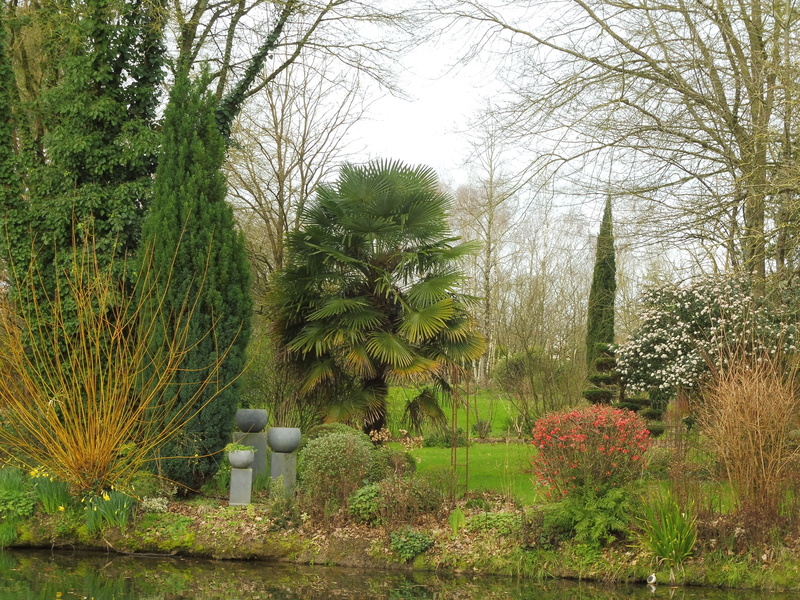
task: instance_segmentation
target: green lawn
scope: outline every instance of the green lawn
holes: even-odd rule
[[[472,430],[473,425],[479,420],[489,420],[492,424],[491,432],[488,437],[506,437],[508,433],[508,422],[510,417],[514,415],[513,408],[498,390],[479,390],[469,395],[469,428],[467,424],[467,411],[462,406],[457,413],[457,424],[462,430],[467,431],[471,437],[477,437]],[[394,434],[398,429],[403,428],[402,417],[407,402],[414,398],[418,391],[410,388],[395,387],[390,389],[389,398],[389,425]],[[447,404],[442,408],[450,421],[452,408]]]
[[[467,464],[468,468],[468,491],[491,490],[505,494],[527,505],[542,501],[540,495],[532,481],[531,460],[534,450],[530,443],[494,443],[490,444],[474,443],[469,447]],[[417,473],[422,474],[429,472],[442,472],[450,467],[451,453],[450,448],[420,448],[412,451],[412,455],[417,459]],[[459,448],[457,456],[459,463],[463,465],[466,456],[466,448]],[[462,484],[465,470],[462,465],[459,469]]]

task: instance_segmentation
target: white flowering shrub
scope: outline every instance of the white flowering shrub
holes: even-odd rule
[[[667,285],[649,290],[644,297],[645,308],[641,326],[628,342],[620,346],[617,353],[617,366],[631,392],[658,390],[672,394],[679,388],[694,392],[712,364],[722,369],[733,349],[742,349],[757,356],[766,353],[773,356],[778,350],[795,351],[796,328],[785,310],[776,308],[768,303],[755,303],[750,293],[750,281],[746,276],[724,275],[698,278],[685,285]]]

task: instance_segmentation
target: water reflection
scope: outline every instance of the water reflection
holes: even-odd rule
[[[680,600],[800,600],[800,595],[749,593],[738,591],[657,588],[651,593],[645,585],[608,587],[588,583],[560,582],[544,584],[505,578],[454,576],[427,573],[371,572],[324,567],[302,567],[253,562],[211,561],[174,558],[32,551],[0,552],[0,600],[77,599],[114,600],[240,599],[315,600],[353,599],[420,600],[564,600],[672,599]]]

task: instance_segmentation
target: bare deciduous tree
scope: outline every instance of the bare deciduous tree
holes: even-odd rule
[[[745,267],[758,279],[764,278],[770,258],[778,271],[797,268],[798,169],[795,160],[797,148],[798,53],[797,1],[745,0],[735,3],[682,0],[666,3],[649,0],[543,0],[523,6],[502,0],[466,0],[439,6],[439,12],[474,30],[474,53],[498,49],[506,55],[505,72],[518,97],[507,112],[521,135],[537,134],[540,147],[551,147],[540,159],[564,177],[572,176],[593,187],[598,175],[615,177],[618,190],[639,201],[636,209],[647,212],[652,233],[686,242],[711,243],[725,254],[728,265]]]
[[[346,156],[344,139],[350,128],[362,116],[367,105],[357,74],[332,74],[331,61],[323,57],[297,62],[281,73],[274,82],[248,103],[234,130],[237,146],[230,151],[228,161],[229,192],[237,209],[239,219],[247,234],[251,259],[255,272],[256,294],[263,294],[270,272],[283,267],[285,234],[300,227],[299,216],[306,202],[318,184],[337,169]]]

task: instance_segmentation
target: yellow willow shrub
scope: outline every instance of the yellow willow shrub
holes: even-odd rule
[[[173,378],[191,348],[187,342],[193,306],[189,298],[177,314],[164,314],[152,277],[141,275],[135,295],[112,274],[113,266],[100,267],[90,239],[77,246],[57,291],[49,298],[40,291],[28,294],[35,301],[15,304],[6,300],[0,313],[0,444],[19,463],[31,468],[41,466],[53,477],[71,485],[73,492],[99,492],[113,488],[130,492],[131,477],[153,458],[158,448],[181,432],[185,423],[202,408],[197,401],[178,406]],[[196,399],[208,385],[215,385],[215,376],[226,354],[223,350],[205,372],[205,380],[193,382]],[[28,277],[26,285],[33,286],[38,277]]]
[[[699,411],[700,425],[720,463],[724,474],[736,493],[739,504],[744,507],[759,505],[765,508],[776,508],[782,494],[791,483],[792,474],[800,453],[796,442],[790,434],[800,426],[800,404],[794,368],[782,357],[765,353],[754,356],[741,353],[732,354],[715,373],[705,391]]]

